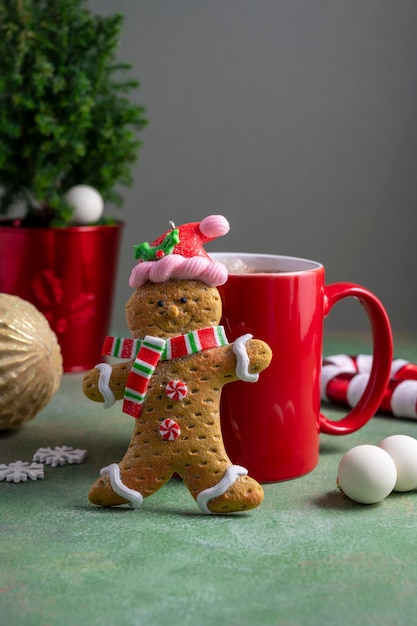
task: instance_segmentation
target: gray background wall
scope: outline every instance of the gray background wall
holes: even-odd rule
[[[325,263],[328,282],[351,280],[370,288],[381,298],[391,318],[394,333],[417,330],[416,244],[417,164],[417,3],[413,0],[115,0],[90,0],[89,5],[94,12],[105,14],[120,11],[126,16],[119,57],[134,64],[132,73],[142,83],[134,98],[146,107],[150,125],[142,135],[143,145],[134,174],[134,186],[124,191],[125,206],[117,215],[126,222],[112,326],[125,331],[124,305],[131,292],[126,282],[134,262],[132,245],[155,238],[166,230],[170,218],[177,224],[200,219],[211,213],[224,213],[232,224],[229,236],[209,245],[208,250],[243,250],[303,256]],[[329,329],[366,329],[366,319],[357,303],[338,304],[328,321]]]

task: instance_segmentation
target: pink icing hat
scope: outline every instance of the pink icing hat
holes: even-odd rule
[[[172,278],[187,280],[192,279],[199,280],[210,286],[220,286],[226,282],[228,274],[224,265],[211,259],[204,249],[203,244],[228,233],[230,227],[226,218],[220,215],[211,215],[198,222],[188,223],[176,228],[172,223],[172,228],[150,244],[146,242],[135,246],[135,258],[139,259],[139,263],[132,270],[129,281],[130,287],[137,289],[147,281],[158,282],[164,282]]]

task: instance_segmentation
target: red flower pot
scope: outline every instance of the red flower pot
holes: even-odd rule
[[[62,353],[65,372],[89,370],[102,360],[101,349],[104,337],[108,334],[111,313],[122,223],[109,226],[87,226],[60,228],[27,228],[20,225],[19,220],[0,221],[0,292],[16,295],[30,302],[45,315],[58,338]]]

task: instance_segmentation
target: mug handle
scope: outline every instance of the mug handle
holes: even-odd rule
[[[371,326],[373,342],[373,363],[368,383],[357,405],[343,418],[337,421],[331,421],[320,413],[320,431],[327,434],[340,435],[352,433],[366,424],[377,411],[388,383],[390,375],[393,350],[392,332],[388,316],[382,304],[375,295],[366,289],[353,283],[342,282],[324,286],[324,316],[326,317],[334,305],[343,298],[350,297],[356,298],[364,308],[368,316]]]

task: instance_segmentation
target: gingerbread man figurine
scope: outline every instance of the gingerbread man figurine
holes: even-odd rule
[[[228,457],[223,444],[220,419],[220,398],[223,385],[240,379],[256,383],[259,373],[269,365],[272,355],[268,345],[245,334],[230,345],[220,322],[223,307],[217,287],[227,281],[227,270],[222,264],[212,260],[204,250],[203,244],[228,232],[229,224],[223,216],[213,215],[198,222],[172,228],[150,245],[145,243],[135,247],[135,256],[140,260],[132,271],[129,283],[135,290],[126,305],[126,316],[131,338],[106,337],[103,350],[104,355],[126,358],[125,362],[113,364],[102,363],[88,373],[83,380],[83,390],[87,397],[110,407],[116,400],[123,400],[123,411],[135,418],[134,431],[127,451],[122,461],[105,466],[89,493],[90,502],[103,506],[114,506],[126,503],[137,509],[144,499],[157,491],[175,474],[181,477],[202,512],[218,514],[249,510],[259,505],[263,499],[263,489],[243,467],[234,465]]]

